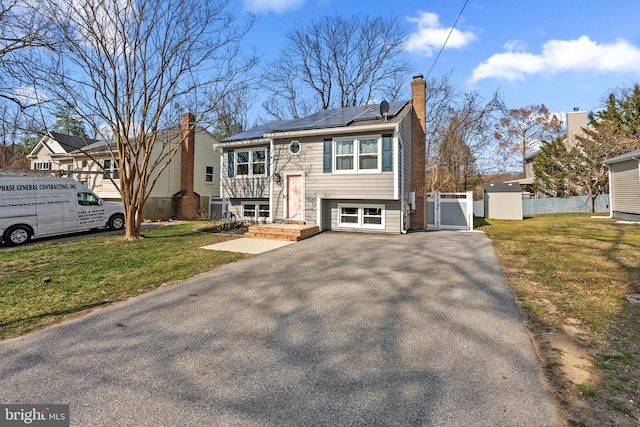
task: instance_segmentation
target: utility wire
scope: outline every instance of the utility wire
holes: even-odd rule
[[[425,80],[427,80],[429,77],[437,62],[441,55],[441,54],[445,47],[452,33],[455,28],[457,23],[466,7],[469,0],[465,0],[465,2],[452,27],[445,41],[433,63],[429,71]]]

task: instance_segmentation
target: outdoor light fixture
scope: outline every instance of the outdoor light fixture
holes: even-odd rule
[[[276,173],[273,176],[274,182],[278,184],[280,184],[281,180],[281,178],[280,174]]]

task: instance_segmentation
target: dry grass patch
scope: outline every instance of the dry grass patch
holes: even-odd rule
[[[588,214],[538,216],[521,221],[505,221],[487,220],[480,227],[491,239],[505,276],[522,309],[535,341],[536,349],[570,425],[598,426],[605,425],[622,425],[637,426],[640,418],[640,304],[634,303],[633,296],[640,293],[640,226],[624,225],[609,219],[592,219]]]

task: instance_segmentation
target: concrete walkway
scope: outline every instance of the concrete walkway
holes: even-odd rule
[[[283,247],[295,243],[290,241],[250,238],[242,237],[240,238],[226,241],[202,247],[203,249],[212,250],[236,252],[254,254],[259,254]]]
[[[432,232],[393,236],[327,233],[247,259],[99,311],[73,321],[0,344],[0,403],[68,403],[72,426],[559,426],[544,390],[540,372],[512,296],[505,285],[488,238],[480,233]]]

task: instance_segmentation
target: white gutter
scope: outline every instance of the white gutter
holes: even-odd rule
[[[265,137],[283,139],[285,138],[310,136],[319,135],[340,134],[389,130],[397,130],[398,124],[396,123],[385,122],[378,124],[349,127],[341,127],[339,128],[333,127],[321,129],[311,129],[269,133],[264,135]]]

